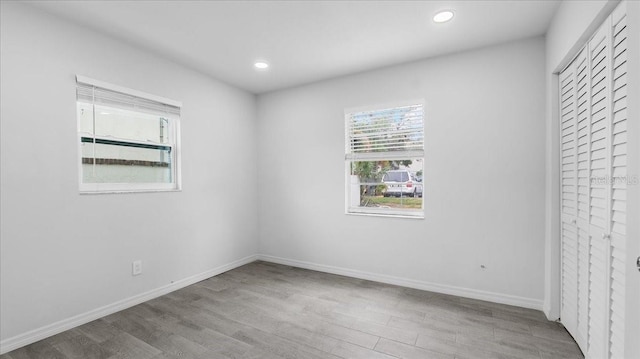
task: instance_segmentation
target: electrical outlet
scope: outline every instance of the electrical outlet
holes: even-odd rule
[[[132,262],[132,274],[133,276],[140,275],[142,272],[142,262],[141,260],[137,260]]]

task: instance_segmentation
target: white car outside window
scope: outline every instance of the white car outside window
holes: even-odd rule
[[[386,187],[383,196],[388,197],[392,196],[399,197],[422,197],[423,189],[422,183],[408,170],[392,170],[385,173],[382,180]]]

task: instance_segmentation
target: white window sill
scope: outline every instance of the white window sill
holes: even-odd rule
[[[401,214],[387,214],[383,213],[361,212],[347,212],[344,214],[349,215],[357,216],[372,217],[381,217],[392,218],[411,219],[424,220],[425,218],[424,214],[415,215]]]
[[[81,195],[93,195],[114,194],[123,194],[146,193],[170,192],[182,192],[182,189],[134,189],[128,190],[120,189],[116,190],[110,190],[90,191],[86,190],[84,191],[82,190],[78,193]]]

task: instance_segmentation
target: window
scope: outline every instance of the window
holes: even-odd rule
[[[84,193],[153,191],[180,190],[179,153],[179,124],[181,103],[83,77],[77,75],[77,109],[80,181],[80,191]]]
[[[346,132],[345,161],[347,189],[346,194],[346,213],[351,214],[371,214],[422,218],[424,215],[423,204],[424,116],[424,104],[420,103],[370,110],[345,111]]]

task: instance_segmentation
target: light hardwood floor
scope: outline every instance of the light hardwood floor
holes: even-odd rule
[[[560,324],[547,321],[539,311],[417,290],[262,262],[254,262],[212,278],[0,356],[1,359],[44,358],[130,358],[134,359],[195,358],[366,358],[435,358],[462,359],[507,358],[512,359],[583,358],[576,344]]]

